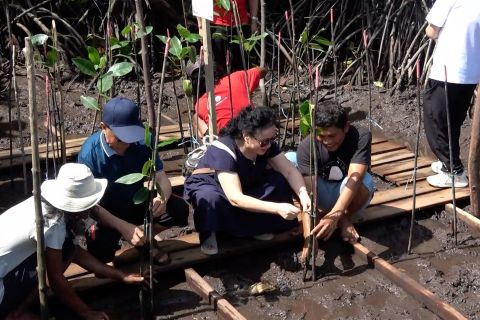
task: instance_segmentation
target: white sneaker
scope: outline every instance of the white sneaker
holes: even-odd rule
[[[274,234],[270,233],[266,233],[262,234],[253,236],[254,239],[262,241],[268,241],[273,239],[274,238]]]
[[[208,238],[204,240],[201,244],[200,249],[204,254],[209,255],[214,255],[218,254],[218,247],[217,243],[216,236],[215,232],[212,232]]]
[[[452,174],[444,172],[441,172],[437,174],[432,176],[427,177],[427,182],[432,186],[441,188],[445,188],[452,187]],[[468,185],[468,179],[466,174],[466,170],[465,170],[460,174],[454,174],[454,179],[455,187],[461,188],[469,186]]]
[[[439,160],[432,162],[431,165],[431,169],[434,173],[438,173],[437,174],[442,172],[443,163]]]

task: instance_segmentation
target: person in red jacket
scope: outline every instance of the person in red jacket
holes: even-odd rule
[[[215,84],[214,91],[216,111],[217,133],[226,126],[232,117],[236,117],[242,110],[251,104],[249,97],[255,89],[259,86],[259,82],[261,78],[266,77],[267,69],[259,67],[255,67],[244,71],[242,70],[223,77]],[[202,138],[207,133],[209,118],[207,93],[204,93],[204,87],[201,82],[200,86],[202,95],[197,102],[195,106],[195,113],[193,117],[193,124],[197,137]],[[189,70],[189,74],[193,75],[197,73],[197,69],[194,67]],[[192,77],[194,91],[196,87],[195,77]],[[203,77],[199,81],[204,82]],[[248,84],[248,93],[247,90],[247,82]]]
[[[241,58],[241,49],[239,45],[230,41],[238,36],[238,30],[236,26],[233,9],[233,3],[228,11],[216,4],[217,1],[214,1],[214,17],[211,26],[211,34],[220,34],[223,36],[212,36],[212,47],[214,59],[217,68],[219,72],[227,72],[226,64],[227,52],[228,48],[230,52],[230,60],[231,72],[244,69]],[[242,31],[244,38],[248,38],[253,34],[258,31],[259,27],[258,13],[259,5],[259,0],[234,0],[238,9],[239,20],[238,23]],[[200,18],[198,21],[199,34],[203,34]]]

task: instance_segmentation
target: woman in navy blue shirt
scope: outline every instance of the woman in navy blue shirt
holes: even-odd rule
[[[250,107],[245,109],[224,128],[218,141],[210,146],[199,162],[197,168],[185,182],[184,197],[193,205],[195,227],[200,234],[201,250],[207,254],[214,254],[218,252],[216,237],[217,231],[237,236],[252,236],[261,240],[272,239],[272,234],[288,230],[298,225],[296,218],[301,211],[292,204],[294,193],[298,196],[304,211],[310,211],[310,199],[301,175],[280,150],[276,142],[277,132],[277,124],[275,113],[268,108],[258,107],[254,109]]]

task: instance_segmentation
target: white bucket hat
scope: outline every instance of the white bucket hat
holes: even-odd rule
[[[80,212],[89,209],[98,203],[102,197],[107,186],[107,179],[94,179],[93,175],[90,170],[86,165],[78,163],[66,163],[60,169],[56,180],[45,180],[41,186],[41,194],[45,200],[58,209],[70,212]]]

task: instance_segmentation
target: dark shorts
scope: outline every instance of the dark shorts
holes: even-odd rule
[[[15,307],[19,305],[26,296],[34,289],[37,284],[37,273],[36,269],[37,263],[37,259],[36,252],[31,255],[5,276],[3,280],[4,290],[4,296],[2,301],[0,304],[0,319],[4,319]]]
[[[97,223],[94,239],[90,233],[86,235],[88,251],[99,260],[103,262],[109,262],[113,260],[116,251],[120,249],[122,235],[117,231]],[[167,203],[167,208],[165,214],[155,219],[154,222],[168,228],[173,226],[184,227],[188,225],[189,206],[182,198],[174,194],[172,194]],[[143,213],[139,214],[131,215],[136,217],[135,219],[131,219],[127,222],[137,225],[142,225],[144,217]]]

